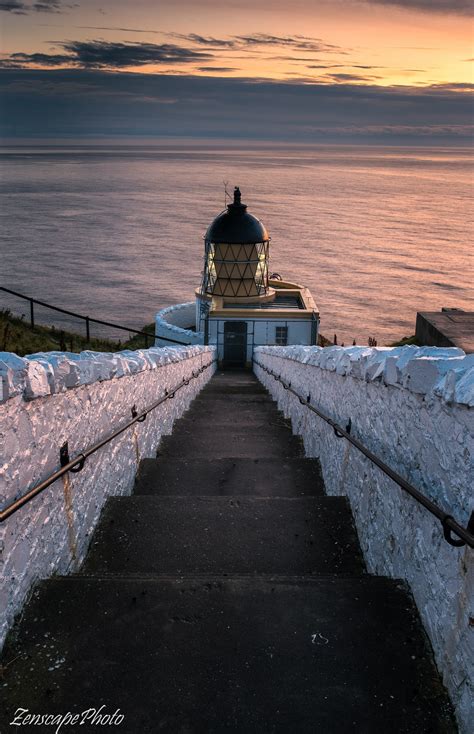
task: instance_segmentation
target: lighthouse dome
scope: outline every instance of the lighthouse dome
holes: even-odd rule
[[[226,210],[217,216],[210,225],[207,230],[204,238],[206,242],[233,244],[255,244],[269,241],[270,237],[265,227],[260,220],[247,212],[247,206],[241,202],[241,194],[240,190],[237,186],[234,191],[234,202],[228,205]]]

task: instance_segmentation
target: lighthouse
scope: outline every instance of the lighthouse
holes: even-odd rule
[[[253,347],[262,345],[317,344],[319,323],[319,312],[308,289],[304,286],[286,281],[277,274],[269,275],[270,237],[265,225],[248,211],[247,205],[242,202],[240,189],[235,187],[233,201],[210,224],[204,236],[204,263],[201,285],[196,291],[196,332],[202,333],[204,344],[216,344],[219,363],[224,367],[238,367],[251,366]]]
[[[264,296],[268,293],[268,280],[269,236],[263,224],[247,211],[247,206],[241,202],[241,192],[237,186],[234,191],[234,200],[210,225],[205,235],[205,258],[201,293],[228,298],[248,299]]]

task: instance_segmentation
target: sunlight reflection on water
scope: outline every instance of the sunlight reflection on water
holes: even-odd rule
[[[250,150],[211,150],[174,147],[75,150],[32,148],[27,151],[1,149],[1,284],[69,309],[136,327],[151,321],[158,307],[192,298],[200,279],[203,252],[202,233],[223,205],[223,179],[240,186],[249,210],[264,221],[271,234],[271,269],[310,287],[321,312],[321,332],[331,336],[336,332],[340,341],[365,343],[370,334],[381,344],[414,332],[416,310],[436,310],[446,305],[474,309],[472,286],[473,266],[468,201],[472,193],[471,156],[467,150],[355,148],[306,148]]]

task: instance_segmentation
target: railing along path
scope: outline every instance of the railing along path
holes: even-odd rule
[[[407,493],[439,520],[442,526],[445,540],[454,547],[461,547],[466,545],[474,549],[474,513],[472,513],[467,528],[463,527],[449,514],[418,490],[379,458],[358,440],[351,435],[351,420],[345,429],[319,408],[312,404],[310,395],[304,397],[291,387],[291,382],[286,382],[281,376],[254,359],[254,364],[282,384],[283,388],[297,397],[300,403],[318,416],[334,429],[335,435],[339,438],[345,438],[375,465],[398,485],[401,489]],[[459,539],[453,538],[453,532]]]
[[[87,458],[96,452],[135,424],[143,422],[149,413],[167,400],[172,399],[178,391],[189,384],[191,380],[198,377],[217,360],[213,359],[198,370],[193,371],[189,378],[185,378],[169,390],[165,390],[165,394],[139,414],[135,405],[131,408],[132,418],[110,434],[81,452],[70,461],[67,442],[60,448],[60,461],[62,467],[4,508],[0,513],[0,524],[60,478],[69,472],[76,473],[83,469]]]
[[[34,306],[35,304],[43,307],[84,321],[86,329],[86,340],[90,342],[90,324],[93,323],[123,331],[132,334],[144,336],[146,346],[148,346],[148,340],[154,340],[154,335],[148,332],[131,328],[80,314],[58,307],[30,297],[5,287],[0,286],[0,290],[28,302],[30,307],[30,324],[31,328],[35,329],[35,319]],[[185,345],[189,343],[163,336],[160,339],[174,344]]]

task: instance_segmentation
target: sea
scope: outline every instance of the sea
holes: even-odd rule
[[[474,262],[472,244],[473,151],[465,148],[432,148],[287,145],[166,140],[134,144],[102,141],[4,145],[0,148],[0,285],[75,312],[139,329],[152,321],[157,310],[166,305],[193,300],[203,266],[203,235],[210,222],[225,207],[225,192],[238,185],[250,212],[262,220],[271,234],[271,271],[309,287],[320,311],[321,333],[344,344],[366,344],[371,337],[381,346],[415,333],[416,311],[435,311],[447,306],[474,310]],[[36,320],[83,330],[75,319],[38,308]],[[15,314],[30,313],[25,302],[0,292],[0,308],[10,308]]]

